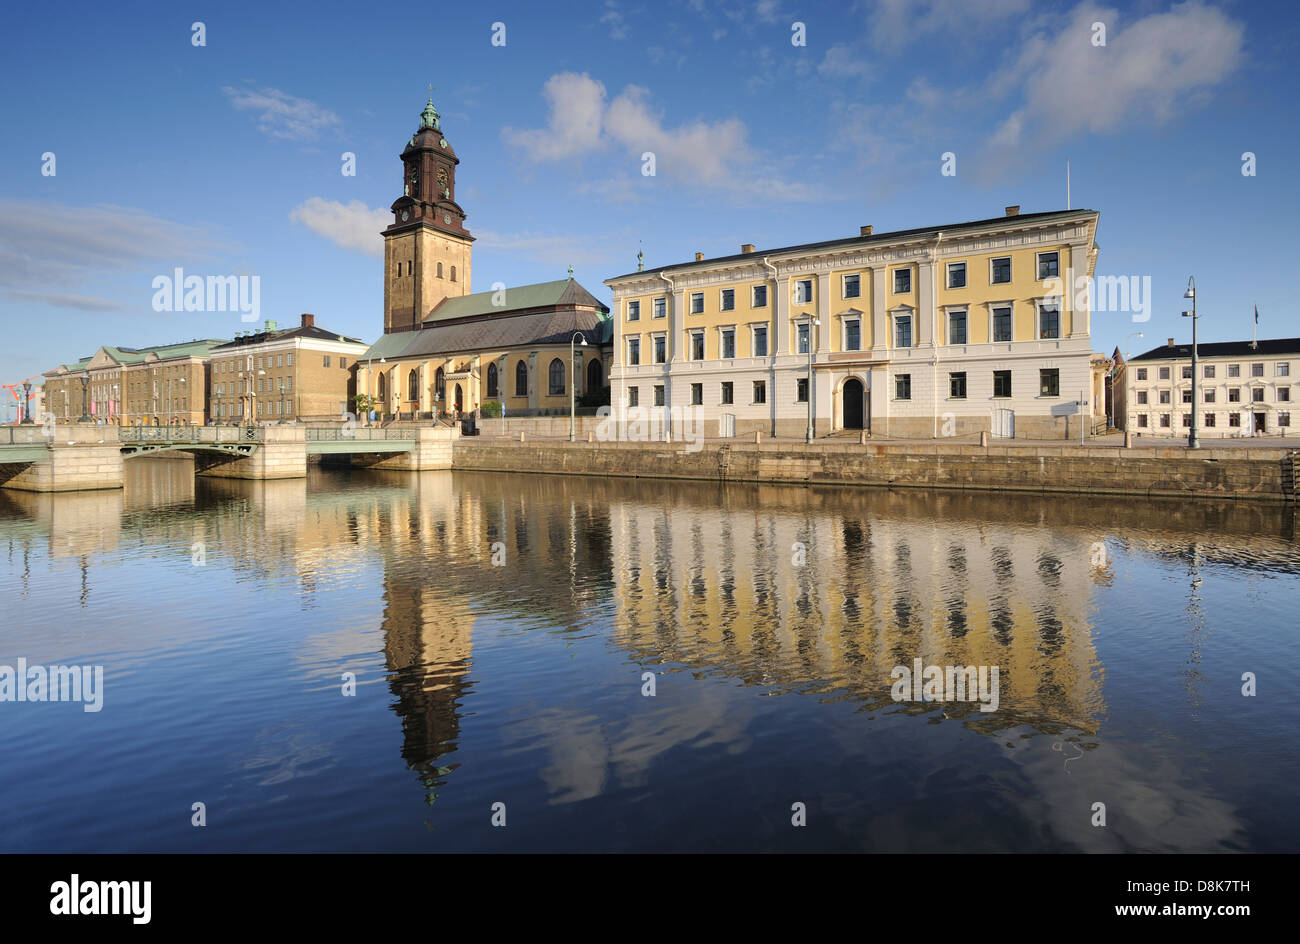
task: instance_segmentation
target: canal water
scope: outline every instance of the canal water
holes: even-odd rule
[[[97,712],[76,701],[0,701],[0,851],[347,851],[730,850],[997,851],[1297,851],[1300,559],[1291,507],[989,494],[743,486],[506,474],[313,470],[305,481],[261,482],[197,479],[186,460],[130,461],[126,490],[49,496],[0,491],[0,666],[103,666]],[[900,674],[933,666],[941,673],[933,701]],[[971,691],[950,686],[947,667],[973,667]]]

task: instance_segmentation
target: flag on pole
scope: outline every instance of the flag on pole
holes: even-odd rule
[[[1257,326],[1259,322],[1259,317],[1257,303],[1254,306],[1254,321]]]

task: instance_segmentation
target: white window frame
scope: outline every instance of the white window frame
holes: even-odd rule
[[[988,337],[990,343],[1013,343],[1015,331],[1015,309],[1014,300],[1003,300],[999,301],[991,301],[986,303],[988,314]],[[1011,338],[1007,340],[995,340],[995,310],[1005,308],[1009,310],[1009,320],[1011,331]]]
[[[652,297],[652,320],[662,319],[667,317],[667,296]],[[663,314],[656,314],[660,307],[661,302]]]
[[[1039,251],[1035,253],[1035,280],[1039,282],[1043,282],[1053,278],[1057,279],[1061,279],[1061,254],[1059,249]],[[1042,257],[1047,255],[1056,255],[1056,262],[1057,274],[1043,277],[1039,277],[1039,272],[1041,268],[1041,261]]]
[[[988,271],[989,285],[1011,285],[1014,279],[1014,267],[1013,256],[1009,255],[989,256]],[[1005,258],[1008,262],[1008,278],[1005,282],[994,281],[994,262]]]
[[[910,295],[914,289],[914,284],[912,276],[912,265],[896,266],[890,270],[890,294],[901,295]],[[897,280],[899,273],[907,272],[908,286],[905,290],[899,291]]]
[[[720,360],[731,360],[736,358],[736,325],[724,325],[717,328],[718,334],[718,348]],[[729,356],[725,354],[725,337],[727,332],[731,332],[732,338],[732,354]]]
[[[759,283],[750,285],[751,291],[751,308],[768,308],[768,285],[765,283]],[[764,299],[762,304],[758,303],[756,297],[757,291],[761,289],[764,293]]]
[[[812,318],[808,314],[794,319],[793,324],[794,328],[793,347],[792,353],[801,357],[805,357],[814,350],[815,340],[812,328]],[[803,328],[807,329],[808,350],[799,351],[800,333]]]
[[[857,298],[861,297],[861,273],[841,273],[841,299]],[[849,279],[856,279],[858,292],[852,296],[847,295],[847,287]]]
[[[959,290],[969,287],[969,267],[966,260],[957,260],[946,263],[945,270],[945,277],[944,288],[952,290]],[[952,286],[952,268],[955,266],[963,266],[963,286]]]
[[[890,329],[889,340],[889,348],[894,349],[914,349],[917,345],[917,338],[915,310],[905,307],[889,313],[889,325]],[[898,320],[902,317],[909,318],[910,326],[911,344],[905,348],[900,348],[897,342],[897,334]]]
[[[640,299],[629,299],[625,301],[625,313],[627,321],[640,321]]]
[[[771,336],[770,325],[765,322],[760,323],[752,323],[749,325],[751,338],[750,348],[752,357],[766,357],[771,356]],[[756,341],[756,335],[759,330],[765,331],[765,352],[761,354],[755,353]]]
[[[641,339],[640,335],[625,337],[625,365],[631,367],[638,367],[643,366]],[[637,349],[637,358],[635,363],[633,363],[632,356],[632,346],[635,342]]]
[[[841,316],[841,341],[840,348],[842,352],[859,351],[863,350],[862,343],[863,339],[862,330],[862,316],[858,314]],[[858,324],[858,347],[854,348],[849,348],[847,340],[847,330],[850,324]]]
[[[951,345],[959,343],[963,346],[970,345],[971,327],[969,307],[965,305],[957,305],[953,306],[943,306],[945,343]],[[958,313],[965,315],[966,329],[966,339],[961,342],[953,341],[951,335],[951,316]]]
[[[667,364],[671,356],[667,343],[667,332],[657,332],[650,335],[651,357],[651,365]],[[664,343],[664,361],[656,361],[655,357],[657,350],[657,340],[662,339]]]
[[[692,329],[687,332],[688,340],[687,352],[688,356],[688,360],[697,361],[706,359],[706,336],[704,328]],[[701,357],[694,357],[694,347],[697,340],[699,341],[701,348]]]
[[[793,299],[793,304],[812,304],[814,291],[813,286],[814,280],[810,278],[799,278],[797,279],[792,279]],[[808,285],[807,297],[799,297],[803,294],[802,289],[803,285]]]
[[[1059,341],[1064,339],[1063,308],[1060,298],[1054,297],[1035,298],[1035,323],[1034,340],[1038,341],[1045,340]],[[1054,307],[1057,315],[1057,334],[1055,338],[1042,338],[1042,314],[1044,307]],[[1014,334],[1014,316],[1013,318],[1013,336]]]
[[[735,310],[735,288],[720,288],[718,297],[719,307],[719,311],[730,311]],[[726,293],[730,291],[732,296],[730,305],[726,305]]]

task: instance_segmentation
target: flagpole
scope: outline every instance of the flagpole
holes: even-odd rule
[[[1252,350],[1257,349],[1258,310],[1257,303],[1254,304],[1254,315],[1252,331]]]

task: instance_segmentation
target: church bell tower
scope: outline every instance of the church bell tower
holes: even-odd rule
[[[400,155],[403,170],[402,193],[391,206],[394,221],[383,231],[385,276],[384,333],[419,329],[424,319],[444,298],[467,295],[471,293],[471,259],[473,238],[464,227],[465,212],[455,200],[457,156],[441,130],[439,116],[430,98],[421,115],[420,126]]]

